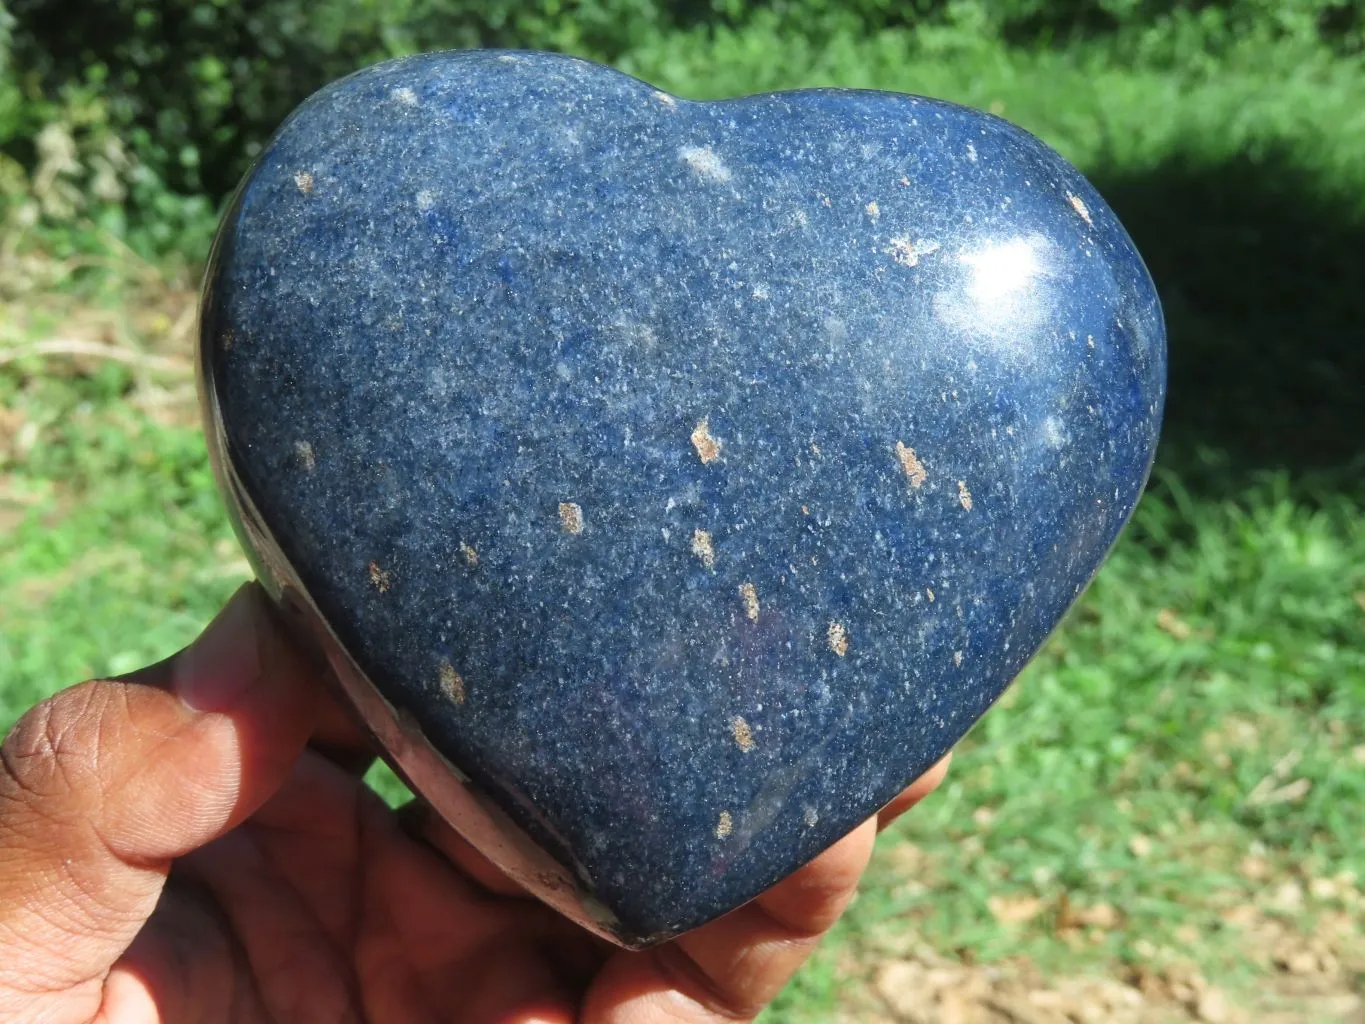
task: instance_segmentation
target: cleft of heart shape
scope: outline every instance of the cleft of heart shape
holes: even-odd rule
[[[479,50],[381,63],[324,88],[287,119],[241,186],[223,221],[205,284],[200,363],[211,453],[243,540],[262,578],[365,718],[395,768],[475,845],[539,896],[618,943],[643,947],[738,907],[836,841],[942,756],[1003,692],[1093,576],[1133,509],[1151,466],[1165,395],[1166,341],[1156,290],[1127,233],[1087,180],[1039,140],[996,117],[931,99],[868,91],[809,90],[706,103],[681,100],[607,68],[557,55]]]

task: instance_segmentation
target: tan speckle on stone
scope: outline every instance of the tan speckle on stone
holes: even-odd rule
[[[305,195],[309,195],[313,192],[315,181],[314,176],[311,172],[304,170],[295,171],[293,178],[296,185],[300,192]]]
[[[698,529],[694,531],[691,546],[692,553],[697,557],[707,569],[714,569],[715,553],[711,534],[707,531]]]
[[[1067,194],[1068,201],[1073,208],[1085,221],[1089,225],[1093,226],[1093,220],[1087,206],[1081,198],[1071,194]]]
[[[393,581],[393,571],[383,569],[375,560],[368,563],[369,578],[372,584],[381,594],[386,592],[391,588]]]
[[[941,248],[940,243],[931,239],[925,239],[913,240],[907,236],[898,236],[890,240],[889,248],[885,251],[890,253],[896,263],[903,266],[912,267],[917,265],[921,257],[932,253]]]
[[[720,815],[714,833],[717,839],[725,839],[733,832],[733,818],[729,811],[720,811]]]
[[[459,551],[466,564],[471,568],[477,567],[479,561],[479,557],[475,548],[466,542],[461,541],[459,545]]]
[[[728,182],[732,176],[732,172],[710,146],[684,146],[679,149],[678,155],[698,177],[718,182]]]
[[[316,457],[311,443],[307,441],[297,441],[294,446],[295,456],[301,467],[307,472],[312,472],[316,466]]]
[[[925,592],[927,599],[929,603],[933,603],[935,600],[935,596],[934,592],[932,588],[926,588]]]
[[[877,202],[874,200],[868,202],[865,207],[865,212],[868,218],[875,224],[880,218],[880,209]]]
[[[448,661],[442,661],[439,667],[439,679],[441,691],[449,701],[457,705],[463,704],[466,699],[466,691],[463,679]]]
[[[953,662],[956,667],[960,667],[963,662],[963,652],[959,650],[954,652],[953,657]]]
[[[722,448],[722,442],[711,434],[708,419],[703,419],[696,426],[690,435],[690,439],[702,463],[708,464],[719,459]]]
[[[957,483],[958,491],[958,499],[960,504],[965,511],[970,511],[973,506],[973,498],[965,482],[960,479]]]
[[[752,729],[748,722],[741,716],[735,715],[731,722],[731,732],[736,744],[746,753],[751,752],[756,745]]]
[[[665,92],[655,90],[652,95],[655,100],[668,107],[676,107],[677,101],[675,97]]]
[[[392,99],[397,103],[403,106],[410,107],[416,107],[419,103],[419,98],[412,88],[404,86],[392,89],[390,94]]]
[[[576,535],[582,532],[584,525],[584,518],[581,506],[572,502],[560,502],[558,508],[561,526],[564,532]]]
[[[841,622],[831,621],[827,629],[827,642],[830,650],[840,657],[845,657],[849,644],[847,629]]]
[[[921,460],[917,456],[914,450],[898,440],[895,446],[896,455],[912,489],[917,489],[923,485],[927,479],[927,471]]]
[[[745,610],[746,615],[751,622],[757,622],[759,616],[760,606],[756,586],[751,582],[740,583],[739,591]]]

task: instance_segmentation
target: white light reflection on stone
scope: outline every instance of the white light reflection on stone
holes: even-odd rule
[[[1039,292],[1039,286],[1048,273],[1045,237],[1033,236],[986,242],[978,247],[956,253],[956,260],[964,272],[958,283],[935,296],[935,312],[943,323],[962,332],[968,344],[1019,358],[1036,356],[1034,332],[1047,314],[1045,298]]]
[[[960,262],[971,268],[972,275],[968,288],[970,296],[983,306],[994,307],[1001,303],[1015,302],[1027,292],[1041,269],[1034,244],[1028,239],[1019,238],[1002,243],[991,243],[976,251],[959,255]]]

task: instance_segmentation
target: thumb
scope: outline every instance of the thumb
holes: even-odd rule
[[[251,814],[279,785],[307,742],[312,726],[317,688],[305,664],[286,644],[269,619],[259,586],[244,585],[196,643],[167,661],[122,679],[87,682],[62,692],[29,710],[0,746],[0,1019],[30,1019],[38,1003],[57,996],[98,1006],[103,979],[154,910],[172,859],[216,838]]]

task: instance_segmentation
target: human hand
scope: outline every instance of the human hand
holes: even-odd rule
[[[927,795],[944,776],[945,760],[880,813],[798,872],[745,907],[662,946],[638,953],[610,948],[520,891],[454,833],[414,804],[395,814],[365,786],[360,776],[373,758],[360,733],[271,623],[258,587],[243,587],[197,643],[166,662],[119,679],[84,683],[32,708],[4,741],[0,777],[0,1021],[33,1024],[305,1024],[362,1021],[480,1024],[694,1024],[751,1019],[773,998],[848,904],[867,863],[877,829]]]

